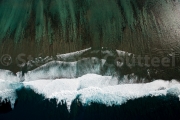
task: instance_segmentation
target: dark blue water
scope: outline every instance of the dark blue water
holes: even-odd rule
[[[62,101],[60,102],[62,103],[57,104],[56,99],[50,99],[52,100],[45,99],[42,95],[36,94],[33,90],[24,88],[22,89],[17,91],[18,99],[15,105],[15,107],[12,111],[9,103],[4,103],[0,105],[0,120],[171,120],[179,120],[180,116],[180,103],[179,98],[171,95],[154,97],[145,97],[133,100],[130,100],[126,103],[122,105],[118,106],[108,106],[101,104],[93,103],[89,106],[83,106],[76,98],[73,102],[70,108],[69,112],[66,105],[66,102]]]

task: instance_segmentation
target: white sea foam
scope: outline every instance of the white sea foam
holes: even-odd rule
[[[79,51],[69,53],[56,55],[58,59],[58,60],[65,61],[70,61],[68,62],[77,61],[75,60],[80,59],[80,56],[84,53],[90,50],[91,50],[91,48],[87,48],[89,49],[86,49]]]
[[[23,85],[24,87],[33,89],[36,93],[41,94],[42,94],[48,99],[55,98],[59,101],[57,102],[66,101],[67,104],[69,109],[71,104],[74,99],[78,98],[83,104],[84,105],[88,105],[92,103],[93,102],[104,104],[108,106],[114,105],[120,105],[128,101],[128,100],[140,98],[146,96],[158,96],[170,94],[175,96],[180,97],[180,83],[175,80],[169,81],[157,80],[150,83],[132,84],[118,84],[118,80],[117,79],[110,76],[103,76],[95,74],[87,74],[83,76],[78,78],[68,79],[58,79],[54,80],[50,79],[43,79],[31,81],[27,81],[22,83],[13,81],[0,80],[0,95],[1,101],[5,100],[5,99],[10,101],[13,108],[14,103],[17,98],[15,91],[15,90],[21,88]]]
[[[4,70],[0,69],[0,79],[7,81],[16,81],[16,82],[20,81],[20,79],[10,71],[8,70]]]
[[[33,70],[28,72],[23,79],[26,81],[30,81],[40,79],[48,79],[67,78],[75,78],[80,77],[86,74],[101,74],[102,71],[105,66],[104,73],[106,75],[113,76],[118,71],[115,71],[115,69],[113,65],[107,63],[106,59],[111,56],[117,56],[112,51],[106,50],[92,50],[91,52],[91,48],[89,48],[87,49],[75,52],[64,54],[57,55],[57,61],[52,61],[41,66]],[[86,52],[90,52],[88,53],[91,54],[101,52],[101,55],[102,53],[104,57],[100,59],[95,57],[83,57],[83,54],[86,54]],[[117,50],[116,53],[117,51],[118,56],[130,56],[131,54],[126,52]],[[121,67],[123,64],[123,62],[121,62],[117,61],[116,65],[118,66],[116,67]]]
[[[14,108],[15,100],[16,102],[17,96],[15,90],[22,87],[22,84],[18,82],[11,81],[3,80],[0,79],[0,102],[1,102],[5,101],[3,102],[9,101],[11,103],[11,107]]]
[[[55,61],[50,62],[34,70],[30,71],[26,74],[25,75],[25,81],[31,81],[41,79],[49,79],[66,78],[76,78],[89,73],[100,74],[101,72],[101,68],[105,61],[103,60],[97,59],[99,58],[95,58],[91,57],[93,58],[85,58],[81,60],[75,62],[71,62]]]
[[[168,82],[170,81],[157,80],[153,82],[144,84],[118,84],[117,80],[116,79],[109,76],[102,76],[94,74],[88,74],[83,76],[76,79],[61,79],[46,81],[48,80],[40,80],[28,82],[24,82],[25,86],[29,86],[33,89],[38,93],[43,94],[48,98],[56,98],[59,100],[57,101],[65,100],[67,103],[69,108],[74,99],[78,97],[79,97],[79,99],[83,104],[84,105],[88,105],[92,102],[100,103],[105,104],[108,106],[110,106],[114,104],[116,105],[120,105],[126,102],[131,99],[135,99],[140,98],[146,96],[158,96],[170,94],[178,96],[180,95],[180,84],[176,81],[175,80]]]
[[[114,105],[120,105],[128,101],[128,100],[140,98],[146,96],[158,96],[165,95],[169,94],[174,95],[180,98],[180,84],[175,80],[169,81],[157,80],[150,83],[133,84],[138,79],[135,75],[130,81],[125,75],[120,82],[117,78],[110,76],[103,76],[99,75],[102,67],[105,64],[106,60],[90,57],[92,58],[84,58],[80,60],[73,62],[53,61],[42,66],[34,70],[30,71],[25,75],[24,82],[20,83],[20,73],[17,73],[18,76],[13,75],[13,73],[7,70],[0,70],[0,95],[1,101],[8,100],[11,102],[12,108],[17,97],[15,90],[24,86],[32,89],[38,94],[42,94],[48,99],[57,98],[58,102],[62,101],[66,101],[69,109],[73,100],[77,98],[85,105],[89,105],[93,102],[104,104],[108,106]],[[78,56],[90,49],[88,49],[83,51],[65,55],[59,55],[64,59],[74,56]],[[125,56],[125,52],[116,50],[119,56]],[[107,51],[104,51],[104,54],[111,54]],[[126,54],[129,56],[131,54]]]

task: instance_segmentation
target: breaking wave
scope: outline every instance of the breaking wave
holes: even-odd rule
[[[170,118],[177,119],[179,115],[177,111],[180,111],[180,83],[176,80],[165,81],[160,79],[149,82],[144,78],[139,82],[139,78],[136,74],[132,73],[128,75],[120,73],[125,69],[121,66],[119,66],[120,70],[119,72],[117,64],[112,64],[107,67],[112,59],[112,55],[109,59],[104,59],[96,57],[82,58],[76,61],[53,61],[26,73],[24,78],[21,76],[21,72],[18,72],[16,77],[12,72],[4,70],[0,70],[0,119],[5,120],[17,119],[22,120],[27,116],[30,116],[25,120],[32,119],[40,119],[55,120],[59,119],[70,120],[75,119],[79,120],[90,119],[124,119],[122,120],[131,119],[157,119]],[[104,55],[111,54],[109,51],[103,51]],[[126,53],[118,51],[118,54],[124,56]],[[77,53],[68,54],[69,57]],[[126,54],[130,57],[132,54]],[[172,114],[167,114],[168,112]]]

